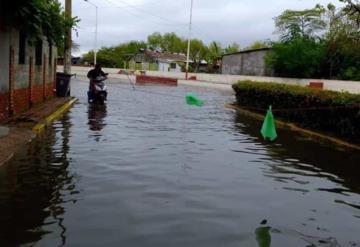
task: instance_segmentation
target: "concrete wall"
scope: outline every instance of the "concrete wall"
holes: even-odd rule
[[[35,65],[35,48],[30,46],[26,41],[25,58],[25,64],[19,64],[19,32],[15,29],[6,29],[4,30],[0,30],[0,62],[0,121],[9,117],[9,116],[18,114],[35,104],[41,102],[47,98],[53,96],[53,91],[55,83],[55,79],[56,47],[52,47],[52,60],[49,59],[50,48],[46,38],[43,39],[42,54],[42,65]]]
[[[287,84],[294,85],[306,86],[312,81],[320,81],[324,83],[324,89],[332,90],[337,91],[347,91],[351,93],[355,93],[360,94],[360,81],[352,81],[330,80],[308,79],[285,78],[275,77],[248,76],[234,75],[228,75],[193,73],[189,73],[189,77],[194,75],[197,79],[197,86],[202,84],[207,85],[212,84],[223,85],[229,87],[238,81],[243,80],[247,80],[263,82],[271,82]],[[159,72],[161,71],[146,71],[146,75],[150,76],[154,76],[172,78],[183,80],[185,77],[185,73]],[[110,77],[122,80],[129,80],[127,75],[116,74],[119,72],[119,69],[109,68],[103,68],[104,71],[110,74]],[[72,68],[74,73],[79,75],[86,76],[86,73],[92,68],[86,67],[79,67],[77,66]],[[62,67],[58,65],[58,71],[62,71]],[[135,76],[130,76],[131,80],[135,81]]]
[[[10,33],[0,29],[0,94],[7,92],[8,92],[9,86],[8,80],[9,76],[9,59],[10,53],[9,55],[10,39]]]
[[[272,50],[257,50],[246,52],[241,52],[227,55],[223,56],[222,63],[222,74],[237,75],[243,75],[262,76],[271,75],[271,73],[266,70],[264,57]]]

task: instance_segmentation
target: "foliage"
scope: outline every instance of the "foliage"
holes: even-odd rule
[[[180,53],[184,51],[185,50],[187,46],[187,41],[179,37],[174,33],[166,33],[163,35],[157,32],[154,33],[148,36],[148,44],[150,49],[157,50]]]
[[[245,48],[243,49],[246,50],[251,50],[265,48],[271,47],[272,44],[270,42],[266,41],[256,41],[254,42]]]
[[[141,49],[146,48],[146,43],[142,42],[135,41],[131,41],[117,46],[107,47],[103,47],[98,51],[97,56],[97,62],[105,67],[123,67],[124,63],[128,61],[132,55],[136,53]],[[89,64],[93,63],[94,57],[94,51],[90,51],[83,56],[84,61],[89,63]]]
[[[360,2],[357,0],[339,0],[342,2],[346,3],[344,10],[349,17],[350,15],[352,19],[356,22],[359,27],[360,23]]]
[[[208,51],[208,49],[207,47],[201,40],[197,39],[192,39],[191,41],[190,54],[189,52],[190,60],[192,60],[196,65],[196,67],[194,69],[195,72],[197,72],[201,61],[206,59]]]
[[[224,53],[224,50],[219,42],[214,41],[210,43],[207,50],[206,58],[205,60],[212,64],[216,64],[217,63],[217,59],[218,61]]]
[[[316,5],[316,7],[312,9],[307,9],[298,11],[292,10],[288,10],[284,11],[281,15],[275,18],[275,24],[277,31],[281,33],[281,41],[288,41],[294,38],[303,37],[314,37],[317,33],[325,28],[326,24],[322,17],[325,11],[324,7],[320,5]]]
[[[324,36],[324,46],[326,47],[327,59],[327,64],[325,73],[327,74],[329,78],[334,78],[360,80],[360,31],[355,19],[349,18],[345,9],[337,11],[333,6],[329,5],[327,14],[328,18],[328,30]]]
[[[79,20],[79,19],[66,16],[59,1],[55,0],[14,0],[12,1],[1,1],[0,6],[0,18],[5,24],[5,25],[14,27],[26,33],[31,43],[39,39],[43,36],[47,37],[49,42],[60,46],[64,42],[64,37],[68,29],[75,27]]]
[[[156,50],[164,52],[187,54],[187,47],[188,39],[177,36],[175,33],[167,33],[163,34],[156,32],[148,36],[147,42],[140,41],[133,41],[110,47],[102,47],[97,54],[97,59],[103,66],[116,67],[123,67],[124,63],[129,61],[131,57],[137,53],[141,49],[145,49]],[[219,42],[211,42],[209,46],[203,43],[203,41],[198,39],[191,39],[190,60],[195,62],[195,67],[189,69],[196,72],[202,59],[206,61],[210,64],[214,64],[215,60],[223,55],[224,51]],[[92,64],[94,54],[92,50],[83,56],[84,60]],[[235,48],[240,46],[237,45]]]
[[[309,78],[316,78],[321,77],[322,73],[322,64],[324,63],[326,54],[323,45],[312,38],[304,37],[299,37],[287,42],[282,42],[274,43],[272,47],[272,52],[265,58],[265,62],[267,66],[273,69],[275,76],[286,77]]]
[[[242,106],[257,110],[261,112],[265,112],[269,105],[272,105],[275,118],[279,118],[296,123],[302,127],[313,129],[335,134],[339,137],[351,140],[360,144],[360,95],[351,94],[343,92],[328,91],[298,86],[275,83],[246,81],[240,81],[232,86],[236,93],[237,103]]]
[[[229,45],[225,48],[225,53],[228,54],[235,53],[240,51],[240,45],[236,43],[233,43]]]
[[[360,80],[360,31],[356,19],[349,15],[347,8],[337,9],[330,3],[326,8],[318,5],[314,9],[301,11],[292,11],[288,10],[275,19],[277,30],[281,32],[281,41],[273,43],[273,52],[266,57],[266,64],[270,70],[274,71],[275,75],[287,77],[323,78],[353,80]],[[319,36],[314,34],[322,34]]]

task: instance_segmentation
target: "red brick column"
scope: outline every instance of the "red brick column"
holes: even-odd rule
[[[43,76],[43,100],[47,99],[46,98],[46,93],[47,89],[46,91],[47,74],[46,75],[47,63],[46,56],[44,53],[43,62],[43,72],[42,70],[43,74],[42,72]]]
[[[9,68],[9,106],[8,108],[9,112],[9,116],[13,116],[15,112],[14,111],[14,102],[15,78],[15,52],[13,47],[11,45],[10,47]]]

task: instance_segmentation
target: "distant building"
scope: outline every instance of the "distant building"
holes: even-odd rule
[[[200,60],[198,64],[197,67],[198,65],[197,73],[207,73],[209,70],[208,66],[208,62],[205,60],[201,60],[201,62]],[[193,64],[193,66],[196,66],[196,64]]]
[[[164,52],[164,53],[157,51],[153,51],[145,49],[142,49],[135,55],[130,59],[129,63],[129,67],[133,69],[146,70],[155,70],[165,72],[181,72],[186,62],[186,57],[184,54],[180,54]]]
[[[18,31],[18,30],[10,27],[0,26],[0,121],[22,112],[34,104],[44,101],[47,98],[53,96],[55,83],[56,69],[56,47],[48,43],[45,37],[32,46],[28,42],[26,34]]]
[[[74,65],[80,65],[84,64],[83,59],[80,57],[76,57],[72,56],[71,60],[71,64]],[[58,57],[57,60],[57,65],[64,65],[64,57],[60,56],[62,57]]]
[[[247,50],[234,53],[228,54],[223,55],[221,68],[222,74],[237,75],[265,76],[271,76],[272,72],[266,69],[265,62],[265,56],[273,50],[270,48],[260,48],[262,49]]]

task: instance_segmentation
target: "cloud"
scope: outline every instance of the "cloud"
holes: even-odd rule
[[[274,28],[273,18],[277,16],[287,9],[299,9],[312,8],[318,3],[325,5],[331,2],[337,6],[341,6],[339,1],[314,0],[203,0],[194,0],[193,23],[193,36],[209,42],[215,39],[225,45],[236,41],[243,47],[257,40],[276,39],[276,35],[273,34]],[[98,46],[108,46],[131,40],[146,40],[147,36],[154,32],[174,32],[183,37],[187,37],[188,27],[190,0],[91,0],[91,2],[98,6]],[[74,41],[80,45],[80,54],[94,48],[95,14],[95,7],[82,0],[73,0],[73,15],[79,17],[81,21],[78,31],[78,36],[74,36]]]

